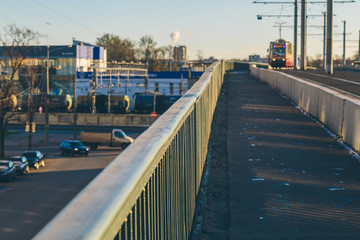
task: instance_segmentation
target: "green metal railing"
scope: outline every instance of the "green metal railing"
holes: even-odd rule
[[[199,189],[207,153],[213,115],[226,70],[235,69],[237,63],[221,61],[210,66],[197,83],[147,130],[106,168],[83,190],[40,232],[36,235],[35,239],[160,239],[187,239],[190,234],[196,205],[196,199]]]

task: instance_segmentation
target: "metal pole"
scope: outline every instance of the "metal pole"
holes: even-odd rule
[[[111,105],[110,107],[111,101],[111,96],[110,98],[111,90],[111,82],[109,82],[108,87],[108,92],[107,107],[107,113],[109,113],[110,115],[111,111]]]
[[[31,150],[32,148],[32,131],[33,113],[33,80],[31,77],[30,82],[30,89],[28,99],[29,118],[29,124],[28,141],[28,150]]]
[[[77,106],[77,102],[76,97],[77,99],[76,92],[76,77],[74,77],[73,88],[74,101],[73,110],[74,115],[73,118],[74,118],[73,121],[73,137],[75,141],[77,138],[77,112],[76,110]]]
[[[346,64],[346,57],[345,53],[346,49],[345,51],[346,47],[346,20],[344,20],[343,23],[344,23],[343,36],[343,68]]]
[[[129,79],[129,70],[128,70],[126,79],[125,80],[125,95],[127,95],[127,87]]]
[[[306,57],[307,59],[306,52],[306,48],[307,30],[307,11],[306,13],[307,7],[307,0],[302,0],[301,8],[302,6],[301,13],[301,64],[300,69],[302,70],[306,70],[307,64]]]
[[[323,46],[323,70],[326,71],[326,16],[327,18],[326,14],[326,10],[324,13],[323,11],[324,17],[324,21],[323,32],[324,30],[323,37],[323,43],[324,41]]]
[[[92,97],[92,114],[95,114],[96,112],[96,91],[97,83],[96,68],[94,68],[93,73],[93,82],[94,86],[93,84]]]
[[[154,95],[153,108],[153,112],[156,112],[156,90],[154,87]]]
[[[358,56],[359,62],[360,60],[360,29],[359,31],[359,43]]]
[[[44,137],[44,144],[48,144],[48,134],[49,116],[48,102],[49,100],[48,96],[49,94],[49,55],[50,49],[49,51],[50,46],[47,46],[47,52],[46,69],[46,87],[45,104],[45,117],[44,132],[45,136]]]
[[[28,150],[31,150],[32,148],[32,114],[30,111],[29,121],[29,125],[28,140]]]
[[[297,69],[297,64],[298,66],[297,59],[297,28],[298,8],[297,0],[295,0],[294,5],[294,69]]]
[[[326,54],[326,69],[328,74],[333,74],[333,62],[332,53],[333,41],[332,37],[333,33],[332,34],[333,26],[333,0],[327,0],[327,41],[326,45],[327,49]]]

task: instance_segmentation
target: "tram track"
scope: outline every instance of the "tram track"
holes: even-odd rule
[[[287,70],[282,70],[281,72],[306,80],[317,83],[335,90],[347,95],[350,95],[351,97],[360,98],[360,72],[356,72],[338,71],[331,75],[318,71],[311,70],[309,71]]]

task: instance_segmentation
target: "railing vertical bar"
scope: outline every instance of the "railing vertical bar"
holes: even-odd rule
[[[143,208],[142,204],[143,198],[143,192],[141,192],[140,196],[137,200],[137,232],[137,236],[139,240],[143,240],[144,239],[142,234],[143,220],[143,214],[142,216]]]
[[[172,173],[171,168],[172,164],[171,159],[171,154],[173,146],[173,140],[171,144],[169,147],[168,152],[167,171],[167,179],[166,183],[167,187],[167,229],[166,227],[167,233],[167,239],[173,239],[172,236],[171,226],[172,214],[171,207],[172,201],[171,197],[172,183]]]
[[[159,164],[159,168],[158,185],[158,195],[157,193],[158,199],[158,239],[163,239],[161,234],[163,225],[162,224],[162,213],[161,215],[163,205],[162,204],[162,190],[161,185],[162,181],[162,169],[163,157]]]
[[[129,228],[129,233],[128,235],[130,240],[133,240],[133,236],[134,220],[134,208],[132,208],[131,212],[130,212],[128,220],[129,220],[128,223],[129,223],[128,230]]]
[[[154,202],[155,198],[154,189],[154,173],[153,173],[150,180],[150,214],[151,224],[150,222],[151,228],[151,235],[150,233],[151,239],[155,239],[155,220],[154,211],[155,213],[154,206],[155,206]]]
[[[146,239],[151,239],[152,235],[151,237],[151,207],[150,209],[151,197],[150,190],[151,178],[150,178],[147,185],[146,190],[146,219],[147,223],[146,230]]]
[[[138,205],[138,201],[137,199],[136,203],[133,208],[133,227],[132,232],[133,232],[132,236],[133,234],[133,239],[138,239],[137,235],[138,221],[138,211],[137,207]]]
[[[155,177],[154,186],[154,190],[155,202],[154,200],[155,205],[154,209],[155,213],[154,215],[155,219],[155,239],[159,239],[159,190],[158,185],[160,173],[160,169],[159,164],[156,169],[155,173],[156,173]]]
[[[174,186],[175,194],[174,192],[175,200],[175,207],[174,205],[175,211],[175,233],[176,239],[180,239],[179,232],[179,143],[179,132],[176,136],[176,142],[175,159],[175,170],[174,168],[175,174],[175,188]]]
[[[142,207],[141,216],[142,221],[141,228],[141,235],[143,240],[147,239],[146,228],[147,230],[146,211],[146,188],[145,186],[143,192],[142,190],[142,194],[141,209]]]
[[[184,220],[183,218],[184,214],[183,208],[184,210],[184,203],[183,199],[184,193],[183,186],[184,188],[183,173],[183,162],[184,154],[183,145],[184,131],[184,127],[183,125],[179,131],[180,135],[179,148],[179,170],[178,168],[179,176],[179,222],[179,231],[181,239],[185,239],[184,237],[183,230]]]

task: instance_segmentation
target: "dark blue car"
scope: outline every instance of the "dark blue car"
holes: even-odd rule
[[[16,178],[16,168],[12,161],[8,160],[0,160],[0,178],[4,180],[10,181]]]
[[[14,164],[16,168],[16,171],[18,175],[21,175],[25,173],[29,173],[29,164],[26,158],[27,157],[21,156],[14,156],[9,159],[14,163]]]
[[[60,145],[60,151],[61,155],[65,154],[66,153],[70,154],[73,156],[76,154],[83,155],[87,156],[89,152],[89,148],[84,145],[81,141],[75,140],[64,140]]]
[[[27,157],[26,158],[28,162],[30,167],[34,167],[35,169],[39,169],[40,167],[44,167],[45,165],[45,163],[44,154],[39,151],[26,151],[21,155],[25,157]]]

